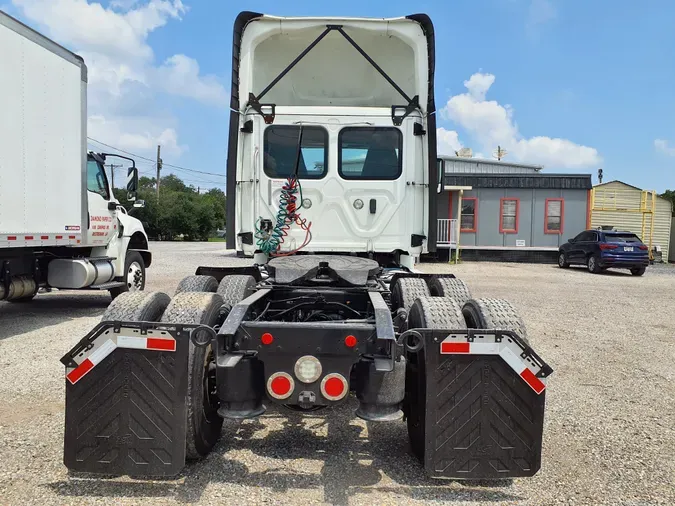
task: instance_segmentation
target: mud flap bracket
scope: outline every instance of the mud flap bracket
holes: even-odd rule
[[[148,323],[102,322],[61,359],[66,367],[66,400],[64,454],[64,463],[71,471],[112,475],[147,476],[175,476],[185,465],[187,369],[190,332],[197,326],[177,326]]]

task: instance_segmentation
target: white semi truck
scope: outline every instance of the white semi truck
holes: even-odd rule
[[[105,171],[106,158],[114,155],[87,153],[87,68],[82,58],[0,11],[0,301],[29,301],[43,288],[109,290],[113,297],[123,292],[142,290],[145,284],[145,270],[151,262],[147,236],[140,221],[128,215],[114,196]],[[139,174],[132,159],[128,170],[127,187],[130,201],[135,201]]]
[[[232,97],[228,159],[228,244],[257,259],[250,267],[203,266],[180,283],[173,297],[161,292],[124,293],[112,302],[99,324],[65,355],[66,393],[64,461],[70,470],[111,475],[176,475],[188,460],[202,459],[216,446],[224,419],[242,420],[261,416],[270,406],[329,418],[333,407],[355,396],[355,415],[374,424],[406,419],[411,450],[432,478],[500,479],[534,475],[541,466],[546,381],[553,371],[531,347],[524,324],[511,304],[502,299],[473,298],[466,284],[452,275],[425,275],[411,268],[419,254],[434,250],[438,184],[434,92],[434,25],[423,13],[394,19],[284,18],[243,11],[234,22]]]

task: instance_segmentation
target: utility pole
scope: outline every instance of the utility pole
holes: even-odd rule
[[[116,168],[120,168],[124,165],[120,165],[110,164],[109,167],[110,167],[111,175],[112,188],[114,189],[115,187],[115,175],[114,171]]]
[[[162,160],[160,156],[161,152],[161,147],[159,144],[157,147],[156,170],[156,186],[157,202],[159,202],[160,188],[160,173],[162,166]]]

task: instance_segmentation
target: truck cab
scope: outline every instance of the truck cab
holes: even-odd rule
[[[228,205],[229,245],[247,257],[257,254],[272,256],[300,252],[354,254],[393,258],[396,263],[412,267],[421,254],[435,250],[436,140],[433,88],[433,55],[429,51],[428,35],[414,17],[382,21],[315,18],[281,18],[267,16],[254,18],[247,23],[241,39],[237,97],[242,97],[230,119],[240,127],[231,134],[228,167]]]

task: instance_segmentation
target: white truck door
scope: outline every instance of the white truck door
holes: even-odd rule
[[[87,232],[87,245],[94,246],[104,246],[108,244],[113,236],[117,233],[117,225],[116,210],[110,210],[108,206],[113,197],[110,193],[110,187],[103,166],[94,160],[89,159],[87,163],[87,179],[89,224],[89,228]]]

